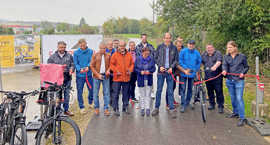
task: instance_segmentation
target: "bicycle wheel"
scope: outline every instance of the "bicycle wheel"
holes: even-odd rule
[[[51,145],[55,144],[60,145],[81,145],[81,134],[79,128],[75,122],[69,118],[67,117],[61,117],[55,121],[52,119],[46,122],[45,123],[40,129],[37,136],[36,141],[36,145]]]
[[[10,144],[13,145],[27,145],[27,135],[26,128],[24,124],[17,124],[15,127],[14,135],[12,136]]]
[[[206,122],[206,100],[205,102],[206,98],[205,100],[205,94],[201,88],[199,92],[200,97],[201,111],[202,119],[205,124]]]

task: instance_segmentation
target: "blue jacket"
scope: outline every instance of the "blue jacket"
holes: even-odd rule
[[[190,78],[194,78],[196,76],[196,72],[200,69],[201,61],[202,61],[201,58],[199,51],[198,51],[195,49],[191,50],[188,48],[184,48],[184,49],[180,51],[179,56],[179,62],[180,66],[184,68],[184,69],[188,69],[192,70],[191,75],[186,75],[182,72],[181,71],[181,76]]]
[[[135,71],[137,74],[137,81],[138,87],[143,87],[145,86],[144,81],[146,76],[148,81],[148,86],[152,86],[153,85],[153,72],[154,73],[156,69],[155,67],[155,63],[153,58],[149,56],[146,58],[142,58],[144,57],[140,56],[136,58],[135,65]],[[144,71],[147,70],[151,73],[152,73],[152,74],[148,75],[141,75],[141,71]]]
[[[80,70],[83,68],[87,67],[91,67],[90,66],[91,58],[92,60],[93,50],[88,48],[84,50],[83,50],[80,48],[78,48],[74,53],[74,64],[76,71],[76,76],[79,77],[85,77],[86,75],[86,73],[80,73]],[[91,70],[90,69],[90,68],[89,69],[89,70],[87,74],[89,76],[93,75],[92,74]]]

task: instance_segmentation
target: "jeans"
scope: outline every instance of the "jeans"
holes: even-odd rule
[[[112,88],[113,84],[113,77],[111,74],[109,78],[110,82],[110,105],[113,106],[113,95],[112,97],[113,93],[113,86]],[[112,71],[111,73],[113,73]]]
[[[223,79],[221,78],[216,78],[218,79],[207,82],[206,83],[207,90],[209,98],[209,104],[215,106],[217,100],[217,102],[219,108],[223,108],[224,107],[224,103],[223,86]],[[216,101],[215,100],[216,97]]]
[[[99,108],[99,98],[98,94],[99,96],[100,85],[102,82],[103,90],[103,94],[104,106],[104,110],[105,110],[109,108],[110,94],[110,81],[109,79],[99,80],[94,78],[93,81],[94,86],[93,87],[93,91],[94,101],[95,107],[94,107],[95,109]]]
[[[167,91],[166,91],[168,94],[168,102],[169,108],[170,110],[174,109],[174,105],[173,103],[174,99],[173,92],[173,79],[171,75],[167,73],[162,73],[164,74],[158,73],[157,76],[157,88],[156,97],[155,108],[158,109],[159,109],[161,102],[161,96],[164,83],[164,82],[166,78],[167,86]]]
[[[130,98],[129,99],[135,100],[135,92],[137,77],[137,73],[136,72],[132,72],[130,81],[130,85],[129,92]]]
[[[113,87],[112,85],[113,89],[113,107],[114,111],[119,110],[119,106],[118,101],[119,103],[119,98],[120,90],[122,90],[122,96],[123,108],[121,109],[125,110],[123,109],[127,109],[128,105],[129,97],[128,90],[129,92],[129,82],[113,82]]]
[[[245,119],[245,106],[243,98],[243,94],[244,88],[245,85],[244,80],[234,81],[236,80],[231,80],[227,79],[226,82],[227,88],[228,88],[231,99],[232,106],[233,108],[233,112],[234,114],[238,114],[240,119]]]
[[[65,89],[64,90],[64,100],[63,107],[65,112],[69,110],[69,106],[70,94],[71,80],[72,82],[71,76],[69,79],[65,79],[64,82],[63,86],[67,88]]]
[[[173,85],[173,96],[174,96],[174,92],[176,87],[176,83],[174,80]],[[179,84],[178,95],[181,96],[181,87]],[[166,103],[168,106],[168,94],[166,91]],[[175,76],[176,80],[179,80],[176,78],[181,78],[179,76]],[[175,102],[175,98],[174,97],[174,102]]]
[[[83,89],[86,82],[86,78],[84,77],[80,77],[76,76],[76,82],[78,101],[80,109],[86,108],[84,106],[84,102],[82,94],[83,94]],[[87,84],[88,92],[88,103],[91,104],[93,103],[93,88],[90,89],[88,85]],[[92,87],[93,87],[93,83],[92,76],[88,76],[88,80],[91,86]]]
[[[181,106],[186,107],[189,105],[192,97],[192,91],[194,80],[194,78],[181,77],[180,80],[182,82],[184,82],[184,84],[181,84]],[[186,90],[186,85],[187,87],[187,93]]]

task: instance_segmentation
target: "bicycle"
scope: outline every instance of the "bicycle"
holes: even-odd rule
[[[191,108],[194,110],[195,109],[194,106],[197,102],[200,102],[201,108],[201,113],[203,122],[206,123],[206,101],[207,103],[206,98],[206,92],[205,87],[202,82],[203,80],[202,76],[202,72],[200,69],[198,79],[201,83],[198,84],[193,86],[193,94],[194,94],[192,98],[193,98],[193,102]]]
[[[71,119],[66,115],[64,115],[64,111],[61,109],[61,105],[63,101],[62,98],[62,91],[67,88],[63,86],[64,85],[60,86],[55,83],[47,82],[43,82],[46,84],[51,85],[45,90],[47,94],[45,101],[48,101],[43,104],[47,104],[45,108],[42,124],[41,128],[38,131],[35,137],[36,139],[36,145],[42,145],[55,144],[59,145],[64,144],[64,145],[68,144],[73,145],[81,145],[81,135],[80,130],[77,124]],[[74,136],[76,138],[71,138]]]
[[[7,142],[11,145],[27,145],[27,136],[25,122],[26,117],[25,116],[26,101],[26,97],[25,96],[35,95],[39,93],[38,91],[35,91],[27,93],[22,91],[23,92],[17,93],[19,92],[5,91],[0,91],[0,93],[4,93],[5,97],[3,101],[0,105],[0,145],[5,145]]]

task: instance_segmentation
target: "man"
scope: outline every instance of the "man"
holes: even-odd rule
[[[181,72],[181,76],[180,81],[185,83],[182,85],[181,86],[181,103],[180,112],[183,113],[184,113],[187,107],[189,106],[192,95],[192,90],[194,79],[195,76],[196,78],[196,72],[199,71],[201,63],[201,58],[200,54],[195,48],[195,42],[194,40],[190,40],[188,43],[188,48],[184,48],[181,52],[180,50],[179,59],[179,63],[180,65],[185,71]],[[187,71],[191,72],[190,73],[188,76],[187,73],[184,72]]]
[[[129,92],[130,98],[133,102],[137,103],[138,101],[135,96],[135,92],[137,77],[137,75],[135,71],[134,70],[131,74],[130,87]],[[129,51],[132,56],[133,60],[134,64],[135,63],[136,57],[136,52],[135,43],[134,41],[130,41],[129,44]]]
[[[110,39],[107,43],[106,53],[108,53],[112,56],[115,51],[116,51],[113,47],[113,43]]]
[[[83,90],[85,83],[87,83],[88,93],[88,102],[90,106],[90,108],[93,108],[93,90],[91,87],[93,86],[92,77],[92,73],[89,67],[91,62],[92,56],[94,52],[93,50],[87,47],[87,43],[85,39],[80,39],[78,43],[79,43],[80,48],[74,52],[74,63],[76,70],[76,83],[78,100],[79,106],[81,110],[80,112],[83,114],[84,114],[86,113],[85,109],[84,102],[82,94],[83,94]]]
[[[110,63],[110,54],[105,52],[106,50],[106,46],[105,42],[101,42],[99,46],[100,50],[96,53],[93,56],[90,66],[93,73],[93,82],[94,86],[93,87],[93,91],[95,107],[95,114],[98,115],[99,115],[99,97],[98,97],[100,88],[100,84],[101,82],[103,86],[103,90],[104,110],[104,114],[105,116],[109,116],[110,114],[109,109],[110,91],[110,81],[109,79],[110,75],[110,71],[109,67]]]
[[[117,50],[114,48],[113,47],[113,41],[109,40],[107,43],[106,53],[109,53],[111,57]],[[109,77],[110,81],[110,106],[114,105],[113,104],[113,96],[112,98],[113,91],[112,87],[113,81],[113,75],[110,75],[110,79]],[[113,74],[113,73],[110,69],[110,73]],[[118,48],[118,43],[117,46]]]
[[[142,49],[146,47],[148,47],[150,50],[150,55],[154,60],[155,53],[155,49],[152,44],[150,44],[147,40],[147,34],[141,34],[141,41],[136,47],[136,56],[138,57],[142,55]],[[153,89],[154,85],[152,85],[151,88],[151,96],[154,100],[155,97],[154,88]]]
[[[155,116],[159,114],[159,109],[161,102],[161,96],[165,79],[166,79],[167,84],[168,102],[171,116],[173,119],[176,118],[176,111],[173,104],[173,79],[171,75],[171,74],[178,63],[178,54],[176,46],[171,42],[172,37],[170,33],[165,33],[164,37],[163,38],[164,43],[158,46],[155,57],[156,63],[158,67],[157,82],[156,100],[155,104],[155,108],[152,113],[152,116]]]
[[[113,49],[116,51],[118,51],[119,41],[120,40],[116,39],[114,40],[113,41]]]
[[[115,52],[112,57],[110,63],[110,68],[113,72],[114,77],[113,78],[113,95],[114,101],[113,103],[114,115],[119,116],[120,116],[118,101],[119,101],[119,95],[121,88],[122,90],[122,99],[123,105],[122,112],[129,114],[128,109],[129,93],[128,95],[130,77],[132,72],[133,72],[134,67],[134,63],[131,55],[126,49],[126,42],[124,41],[120,41],[119,44],[119,51]]]
[[[177,46],[178,56],[180,52],[183,48],[184,49],[183,43],[183,39],[180,37],[179,36],[175,42],[176,48]],[[178,80],[178,77],[180,81],[180,71],[184,70],[183,69],[181,66],[177,65],[177,67],[175,69],[175,79]],[[169,109],[168,102],[168,95],[166,92],[166,108]],[[181,87],[179,84],[178,96],[179,94],[179,99],[181,99]],[[176,87],[176,83],[174,80],[173,85],[173,94],[174,96],[174,91]],[[173,96],[174,100],[174,103],[175,107],[179,105],[179,103],[175,101],[175,99]]]
[[[58,48],[58,49],[54,54],[50,56],[47,62],[49,64],[55,64],[66,65],[66,67],[64,71],[64,80],[63,84],[66,89],[64,89],[64,101],[63,106],[64,110],[64,114],[70,116],[74,116],[74,114],[73,113],[69,111],[69,110],[70,90],[72,78],[72,74],[74,70],[74,66],[72,54],[71,56],[66,50],[66,43],[63,41],[59,41],[57,46]]]
[[[222,55],[220,52],[220,51],[215,50],[214,46],[210,44],[206,45],[206,50],[202,55],[202,64],[204,65],[205,75],[205,79],[208,79],[214,77],[218,75],[222,72]],[[215,99],[215,97],[218,105],[218,111],[219,113],[223,113],[224,104],[223,87],[223,81],[222,76],[221,76],[217,78],[208,82],[206,82],[206,85],[209,98],[209,105],[208,110],[214,110],[215,108],[215,103],[216,105]],[[216,98],[215,96],[216,93]]]

